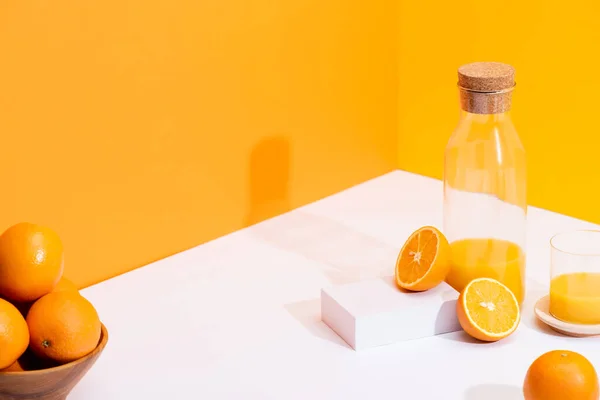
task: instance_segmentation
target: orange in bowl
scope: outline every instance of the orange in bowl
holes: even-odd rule
[[[403,289],[413,291],[423,291],[428,290],[440,284],[446,277],[451,268],[450,257],[450,247],[448,242],[444,235],[436,228],[431,226],[425,226],[412,233],[403,246],[397,258],[395,270],[395,279],[398,286]]]
[[[3,398],[20,399],[53,400],[65,400],[71,391],[98,359],[108,342],[108,332],[102,324],[101,338],[94,350],[86,356],[69,363],[61,365],[52,364],[44,360],[37,359],[27,351],[23,358],[19,360],[17,365],[13,365],[4,370],[0,371],[0,392]]]
[[[457,302],[457,314],[459,322],[464,331],[478,340],[490,342],[497,341],[511,335],[517,328],[520,322],[520,311],[519,304],[514,294],[508,287],[496,280],[489,278],[478,278],[470,281],[461,293]]]
[[[26,350],[29,344],[29,332],[27,324],[20,311],[13,305],[6,300],[0,299],[0,369],[7,368],[17,361],[23,354]]]
[[[30,335],[30,348],[34,354],[43,359],[48,359],[63,363],[74,361],[92,352],[98,344],[101,334],[101,323],[96,310],[91,303],[77,292],[71,291],[64,291],[51,293],[41,298],[33,304],[28,313],[26,319]]]
[[[107,332],[92,304],[80,294],[76,286],[63,276],[63,249],[61,241],[57,234],[49,228],[29,223],[19,223],[7,229],[0,237],[0,398],[51,400],[64,400],[71,390],[95,362],[103,350],[108,340]]]
[[[69,291],[78,292],[78,288],[77,287],[72,281],[67,278],[63,276],[59,281],[55,287],[53,288],[52,292],[58,292]]]
[[[63,245],[58,235],[53,230],[39,225],[28,223],[19,223],[8,228],[0,237],[0,296],[14,302],[24,303],[34,301],[52,290],[61,278],[63,271]]]

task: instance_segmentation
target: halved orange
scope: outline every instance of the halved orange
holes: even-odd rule
[[[431,226],[425,226],[412,233],[403,246],[399,254],[396,262],[395,275],[397,285],[401,288],[413,291],[424,291],[432,288],[443,282],[451,268],[450,257],[450,247],[448,242],[444,235],[437,229]]]
[[[478,278],[469,282],[460,295],[457,304],[457,314],[461,327],[471,336],[482,341],[493,342],[507,337],[516,330],[520,322],[520,311],[519,304],[513,292],[506,286],[497,280],[489,278]]]

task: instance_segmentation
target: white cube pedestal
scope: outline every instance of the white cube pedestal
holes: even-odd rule
[[[459,294],[452,288],[444,283],[431,290],[423,292],[408,292],[398,289],[392,276],[324,288],[321,292],[321,319],[354,349],[358,350],[461,330],[456,314],[456,302]]]

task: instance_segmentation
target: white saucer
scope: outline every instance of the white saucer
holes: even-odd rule
[[[538,300],[535,305],[534,311],[538,319],[549,326],[556,331],[565,335],[577,337],[587,337],[600,335],[600,324],[596,325],[587,325],[568,323],[560,320],[551,315],[549,311],[549,296],[547,295]]]

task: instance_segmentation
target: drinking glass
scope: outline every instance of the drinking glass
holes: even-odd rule
[[[578,324],[600,324],[600,230],[576,230],[555,235],[551,240],[551,274],[549,311],[556,318],[566,322]]]

